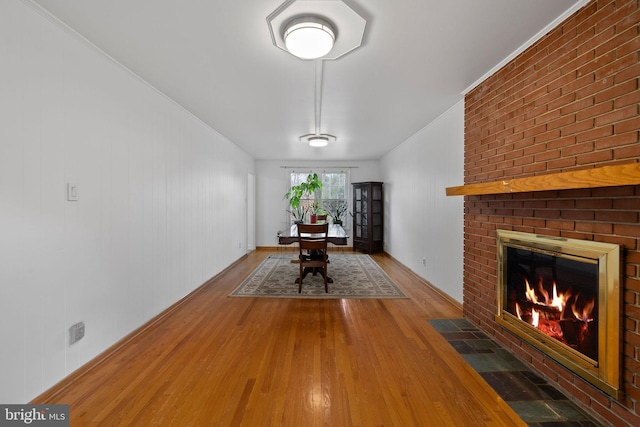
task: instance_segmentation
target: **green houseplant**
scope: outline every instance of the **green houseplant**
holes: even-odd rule
[[[317,216],[322,215],[326,215],[328,214],[323,208],[319,207],[318,201],[314,201],[310,209],[310,218],[311,216],[310,222],[313,224],[317,222]]]
[[[335,224],[342,225],[344,217],[347,211],[348,206],[346,202],[333,200],[325,203],[325,209],[327,213],[332,220],[332,223]]]
[[[311,207],[303,202],[308,199],[317,191],[322,189],[322,183],[316,172],[307,176],[306,180],[297,185],[291,187],[289,191],[284,196],[289,202],[290,209],[288,211],[293,217],[295,222],[304,222],[307,213]]]

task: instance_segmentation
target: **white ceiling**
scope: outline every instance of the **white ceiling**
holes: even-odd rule
[[[343,0],[367,20],[362,46],[335,60],[302,61],[273,45],[266,18],[285,0],[33,0],[101,49],[258,159],[296,159],[353,160],[378,159],[421,129],[461,99],[466,89],[564,13],[579,4],[579,0]],[[337,141],[326,148],[310,148],[297,138],[316,131],[315,77],[317,69],[322,70],[320,132],[337,136]],[[349,29],[338,28],[338,34]]]

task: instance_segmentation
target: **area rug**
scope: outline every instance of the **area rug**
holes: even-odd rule
[[[298,284],[294,283],[299,274],[299,264],[290,262],[296,258],[296,254],[281,255],[271,254],[228,296],[238,297],[310,298],[334,298],[338,299],[351,298],[357,299],[370,298],[384,299],[389,298],[408,298],[405,294],[368,254],[338,254],[330,253],[329,258],[328,275],[335,281],[328,284],[329,292],[325,293],[323,277],[319,274],[315,275],[309,274],[303,279],[302,292],[298,294]]]

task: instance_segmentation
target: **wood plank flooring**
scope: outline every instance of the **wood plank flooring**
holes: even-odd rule
[[[317,300],[262,298],[232,298],[226,297],[270,252],[258,249],[240,260],[162,316],[36,399],[32,403],[70,403],[71,425],[132,426],[465,426],[511,426],[526,425],[441,336],[426,319],[462,317],[460,308],[443,297],[391,257],[382,254],[372,256],[411,299],[367,300]]]

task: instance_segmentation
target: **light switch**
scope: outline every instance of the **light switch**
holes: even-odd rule
[[[78,201],[78,188],[76,184],[74,183],[67,183],[67,200],[70,201]]]

